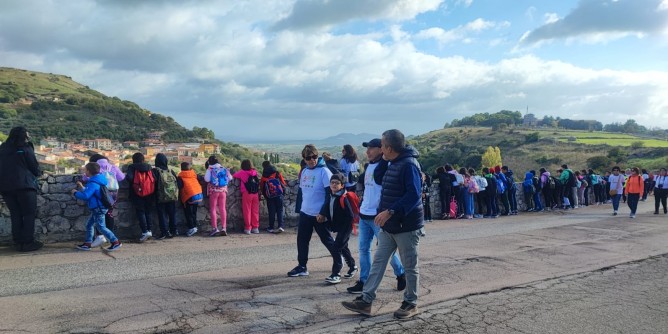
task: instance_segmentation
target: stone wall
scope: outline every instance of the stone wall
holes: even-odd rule
[[[47,242],[81,240],[84,235],[86,222],[89,216],[89,212],[85,203],[74,199],[70,194],[70,190],[74,188],[78,175],[57,175],[41,178],[41,192],[37,199],[37,215],[35,231],[38,239]],[[114,212],[117,236],[124,239],[137,239],[141,233],[132,208],[128,200],[128,186],[126,182],[122,182],[117,203]],[[241,206],[241,196],[238,180],[233,180],[228,187],[227,206],[227,217],[228,231],[243,231],[243,220]],[[285,220],[288,227],[296,226],[298,216],[295,212],[295,202],[298,189],[297,181],[288,181],[284,202],[284,208]],[[8,209],[0,196],[0,243],[4,244],[11,243],[11,224]],[[198,209],[197,222],[200,231],[206,232],[211,230],[208,197]],[[433,218],[441,216],[437,182],[432,188],[432,194],[430,203]],[[260,228],[266,228],[268,224],[268,215],[265,201],[260,201]],[[182,234],[186,229],[182,208],[177,204],[177,225]],[[517,191],[518,211],[525,208],[521,184],[518,183]],[[154,233],[159,233],[157,216],[154,211],[152,219]]]

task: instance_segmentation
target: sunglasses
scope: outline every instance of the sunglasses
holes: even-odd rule
[[[314,155],[310,156],[304,157],[304,160],[307,161],[312,160],[316,160],[318,159],[318,155]]]

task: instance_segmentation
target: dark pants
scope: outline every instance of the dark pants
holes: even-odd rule
[[[450,192],[448,191],[441,190],[439,194],[440,203],[441,209],[441,217],[443,217],[450,212],[448,207],[450,199]]]
[[[340,275],[341,270],[343,267],[343,263],[342,258],[345,259],[346,263],[350,269],[355,266],[355,261],[349,249],[348,244],[349,239],[352,232],[352,225],[348,225],[346,228],[342,228],[337,232],[336,237],[333,243],[331,252],[333,259],[332,271],[332,275]]]
[[[12,228],[12,237],[15,244],[29,244],[34,242],[34,237],[35,221],[37,206],[37,194],[36,190],[19,190],[17,191],[2,192],[2,196],[10,212]]]
[[[630,192],[627,196],[628,203],[627,204],[631,211],[631,214],[636,214],[636,212],[638,204],[641,194],[637,193],[635,194]]]
[[[478,209],[477,212],[482,215],[485,211],[485,209],[484,211],[486,201],[485,196],[485,190],[481,190],[476,196],[475,195]]]
[[[485,198],[487,207],[486,216],[494,216],[498,214],[498,210],[496,198],[496,194],[493,193],[488,190],[486,190]]]
[[[333,250],[334,239],[332,237],[325,224],[326,223],[318,223],[315,216],[311,216],[300,212],[300,216],[298,226],[297,244],[298,252],[298,262],[300,266],[306,268],[308,260],[309,246],[314,228],[320,239],[323,245],[327,248],[334,259],[337,255]],[[338,252],[339,262],[342,255]]]
[[[276,219],[278,223],[278,227],[283,228],[284,226],[284,215],[283,196],[278,196],[273,198],[268,198],[266,199],[268,211],[269,219],[269,228],[274,229]]]
[[[642,196],[642,200],[645,201],[647,198],[648,194],[650,190],[650,182],[648,181],[644,181],[644,188]]]
[[[655,212],[659,212],[660,204],[661,206],[662,204],[664,213],[668,212],[667,211],[667,200],[668,190],[664,189],[655,188],[654,190],[655,202]]]
[[[600,203],[604,202],[603,190],[603,186],[599,183],[600,184],[595,184],[593,187],[594,191],[595,201],[596,203]]]
[[[501,202],[504,208],[504,213],[502,214],[506,215],[510,213],[510,210],[508,198],[508,190],[506,189],[507,190],[503,193],[498,195],[499,199]]]
[[[147,199],[142,198],[138,198],[132,201],[135,208],[136,218],[137,216],[142,233],[145,233],[152,230],[152,225],[150,217],[151,205],[151,201]]]
[[[162,203],[157,203],[156,206],[159,223],[160,228],[162,235],[166,235],[170,233],[175,236],[176,232],[175,204],[174,200],[170,202]],[[170,224],[168,229],[167,222]]]
[[[424,219],[427,220],[432,220],[432,216],[430,204],[430,196],[425,194],[425,196],[422,200],[424,209]]]
[[[545,200],[545,208],[548,209],[552,207],[554,203],[553,202],[553,193],[552,195],[553,190],[549,188],[549,185],[546,185],[541,191]]]
[[[195,228],[197,220],[196,219],[198,204],[199,203],[191,204],[190,204],[186,202],[184,205],[184,214],[186,222],[187,227],[190,229]]]
[[[584,205],[587,206],[589,205],[589,195],[591,187],[592,186],[587,186],[584,190],[584,196],[583,194],[584,200]]]
[[[517,212],[517,206],[516,189],[517,188],[513,187],[509,190],[508,191],[508,198],[510,206],[510,211],[513,212]]]

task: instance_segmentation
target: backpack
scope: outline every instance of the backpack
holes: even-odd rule
[[[540,191],[542,189],[541,184],[539,177],[535,176],[534,176],[532,180],[533,184],[534,187],[536,192]]]
[[[157,199],[159,203],[164,203],[176,201],[178,198],[178,193],[176,177],[171,171],[158,168],[156,169],[160,176],[160,181],[157,185]]]
[[[360,175],[361,174],[357,171],[349,171],[348,176],[348,183],[357,183],[359,179]]]
[[[140,197],[145,197],[150,195],[155,192],[155,179],[152,170],[144,171],[140,171],[135,168],[132,187],[135,194]]]
[[[100,173],[103,174],[107,181],[107,185],[106,188],[110,191],[118,191],[119,187],[119,184],[114,174],[108,171],[107,171]]]
[[[268,178],[264,185],[264,192],[267,198],[275,198],[283,195],[284,191],[283,190],[283,186],[280,181],[278,172],[276,172],[274,177]]]
[[[479,193],[480,189],[478,184],[477,182],[477,178],[473,177],[472,176],[469,180],[469,184],[468,189],[469,193],[475,194],[473,193]]]
[[[245,188],[248,194],[255,194],[259,192],[259,179],[255,176],[249,176],[248,180],[244,183]]]
[[[506,185],[504,184],[503,180],[495,176],[494,176],[496,180],[497,186],[497,194],[502,194],[504,193],[506,189]]]
[[[91,180],[91,182],[98,184],[100,188],[99,190],[100,196],[98,197],[94,195],[98,201],[98,203],[102,205],[102,207],[103,207],[108,210],[112,208],[114,203],[111,196],[110,197],[109,189],[104,185],[96,181]]]
[[[591,175],[591,183],[592,185],[596,185],[599,184],[600,180],[599,181],[599,176],[595,174]]]
[[[454,196],[451,199],[449,207],[449,217],[455,219],[457,216],[457,203]]]
[[[478,176],[475,176],[475,181],[477,185],[479,190],[482,189],[486,189],[488,185],[486,178]]]
[[[552,176],[549,176],[548,179],[548,185],[549,189],[556,189],[556,178]]]
[[[228,185],[228,180],[227,176],[228,172],[226,168],[223,167],[219,168],[215,167],[217,168],[210,168],[210,172],[211,176],[210,183],[214,186],[219,187],[223,187]]]
[[[353,214],[353,220],[352,222],[353,226],[359,223],[360,217],[359,197],[353,192],[346,192],[341,196],[339,198],[339,203],[341,208],[345,209],[345,198],[348,198],[349,203],[350,203]]]

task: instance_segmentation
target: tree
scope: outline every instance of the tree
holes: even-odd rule
[[[497,147],[493,147],[489,146],[485,152],[483,154],[481,158],[481,163],[483,167],[490,167],[499,165],[503,165],[502,164],[500,149]]]
[[[539,138],[540,140],[540,134],[537,132],[533,132],[535,133],[532,133],[525,135],[525,142],[527,143],[531,143],[538,142]]]

